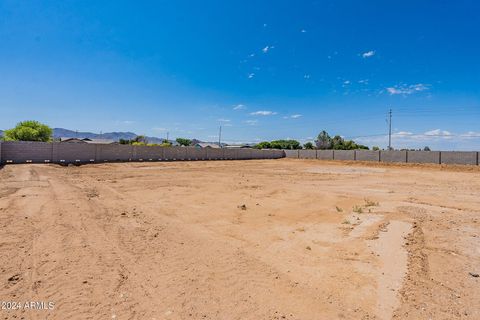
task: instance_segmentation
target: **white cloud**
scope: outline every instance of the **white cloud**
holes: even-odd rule
[[[373,57],[376,53],[376,52],[372,50],[367,52],[366,52],[362,54],[363,59],[364,58],[368,58]]]
[[[369,81],[368,79],[361,79],[363,80],[359,80],[358,83],[367,85]]]
[[[351,83],[349,80],[347,80],[343,82],[346,86],[347,85]]]
[[[444,130],[439,129],[435,129],[435,130],[428,131],[423,134],[426,136],[433,136],[442,137],[451,136],[452,134],[451,132]]]
[[[250,115],[261,116],[266,116],[275,115],[278,113],[276,112],[270,111],[266,111],[260,110],[262,111],[258,111],[250,113]]]
[[[242,104],[240,104],[236,105],[234,108],[233,106],[233,110],[242,110],[246,109],[246,106]]]
[[[300,32],[302,33],[306,33],[307,31],[304,29],[303,28]]]
[[[476,138],[480,137],[480,132],[469,131],[469,132],[462,134],[461,135],[462,137],[469,138]]]
[[[409,95],[420,92],[424,91],[429,90],[429,85],[423,84],[419,83],[421,84],[408,85],[404,85],[404,84],[386,88],[387,92],[391,95]]]
[[[155,127],[151,129],[155,131],[163,132],[168,130],[167,128],[159,127]]]
[[[395,133],[392,135],[403,136],[409,136],[414,134],[412,132],[404,131],[400,131]]]
[[[309,74],[305,74],[304,77],[304,79],[310,79],[310,75]]]
[[[250,73],[248,76],[249,79],[252,79],[255,75],[255,73]]]
[[[228,119],[221,118],[217,120],[220,122],[229,122],[232,120]]]
[[[269,50],[274,49],[274,46],[268,46],[268,45],[262,49],[263,54],[264,53],[268,53],[268,51],[271,51]]]
[[[281,118],[286,119],[297,119],[303,116],[300,114],[295,114],[293,115],[288,116],[284,116]]]
[[[246,120],[245,123],[249,125],[254,125],[258,124],[258,120]]]

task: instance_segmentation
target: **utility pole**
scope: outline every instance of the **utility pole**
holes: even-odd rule
[[[219,147],[221,148],[222,147],[221,144],[221,139],[222,127],[220,124],[219,131]]]
[[[169,133],[167,130],[166,135],[166,140],[168,143],[169,139]]]
[[[391,143],[392,124],[392,109],[390,109],[388,114],[389,116],[389,144],[388,149],[391,150],[392,150]]]

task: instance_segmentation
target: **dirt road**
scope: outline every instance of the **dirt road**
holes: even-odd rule
[[[0,170],[0,301],[17,302],[22,306],[13,311],[12,304],[2,303],[1,319],[480,319],[480,236],[480,169],[466,167],[402,166],[281,159],[277,160],[103,164],[77,167],[62,167],[54,165],[9,165]],[[25,301],[45,302],[26,309]]]

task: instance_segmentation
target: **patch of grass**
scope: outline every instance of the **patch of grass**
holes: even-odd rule
[[[361,206],[355,205],[352,210],[354,210],[352,211],[360,214],[363,213],[363,208]]]
[[[310,246],[307,246],[306,249],[308,250],[312,250]]]
[[[366,198],[364,199],[365,203],[365,207],[379,206],[379,203],[368,199]]]
[[[339,212],[343,212],[343,209],[337,206],[336,207],[336,211]]]
[[[350,221],[346,220],[345,220],[341,223],[344,224],[351,224]]]

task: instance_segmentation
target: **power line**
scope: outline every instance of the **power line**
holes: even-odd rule
[[[389,112],[389,144],[388,149],[391,150],[392,150],[391,143],[392,127],[392,109],[390,109]]]
[[[222,144],[221,146],[221,137],[222,131],[222,127],[220,124],[219,129],[219,146],[221,149]]]

